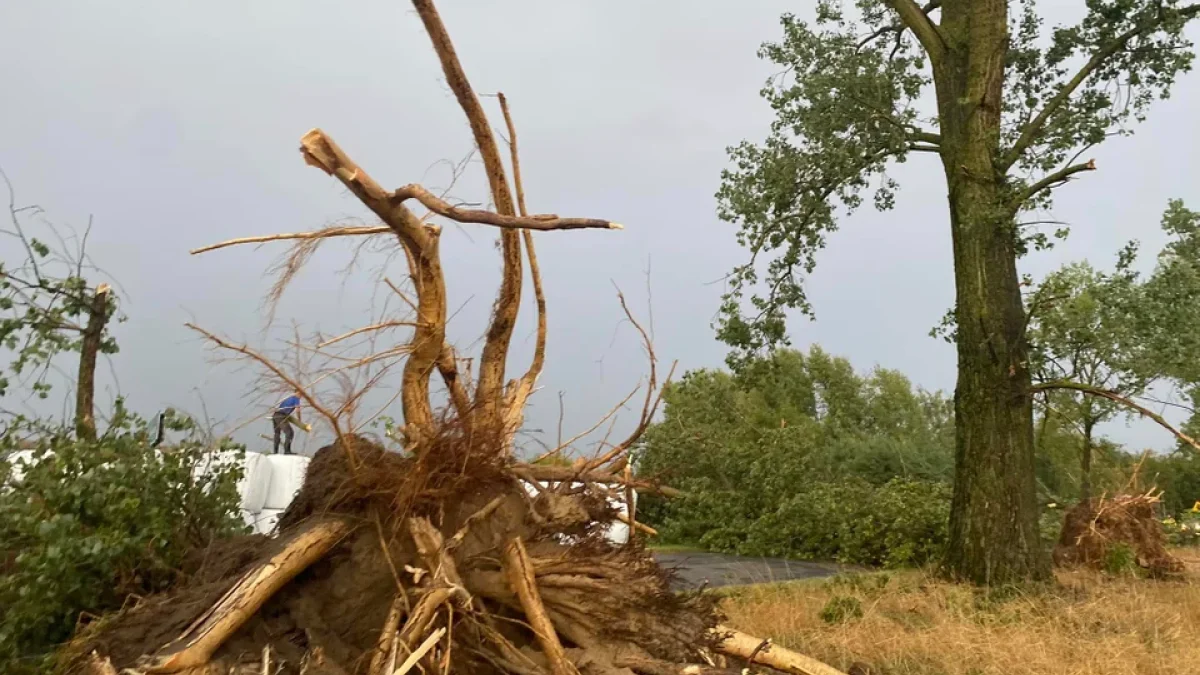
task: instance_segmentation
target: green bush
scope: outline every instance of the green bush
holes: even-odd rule
[[[235,464],[226,464],[197,478],[194,469],[208,451],[192,421],[169,414],[168,427],[185,432],[185,441],[159,451],[149,448],[147,423],[128,414],[119,406],[110,429],[94,442],[76,441],[68,430],[19,420],[0,439],[0,457],[11,456],[19,438],[37,437],[34,461],[24,466],[21,480],[13,480],[11,463],[0,460],[0,602],[0,673],[34,673],[46,670],[53,647],[70,637],[81,614],[95,615],[121,607],[130,595],[143,595],[163,589],[175,579],[188,552],[204,546],[216,537],[246,530],[238,511],[239,498],[236,486],[242,470]]]
[[[1135,551],[1130,545],[1124,542],[1117,542],[1107,551],[1104,557],[1103,568],[1107,573],[1115,575],[1137,574],[1139,570]]]
[[[857,480],[815,486],[792,497],[777,509],[752,523],[738,552],[749,555],[784,556],[834,560],[845,563],[894,567],[917,566],[929,563],[939,556],[946,541],[950,499],[950,488],[943,483],[902,478],[895,478],[879,487]]]
[[[831,625],[844,623],[863,617],[862,601],[852,596],[833,595],[819,612],[819,618],[824,622]]]

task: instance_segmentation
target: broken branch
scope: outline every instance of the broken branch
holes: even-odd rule
[[[1030,390],[1034,392],[1054,390],[1071,390],[1113,401],[1134,410],[1147,417],[1169,431],[1180,440],[1197,450],[1200,450],[1200,443],[1175,427],[1160,415],[1124,396],[1108,390],[1079,383],[1064,381],[1053,381],[1034,385]]]
[[[1074,174],[1086,171],[1092,171],[1096,169],[1095,160],[1093,159],[1085,163],[1072,165],[1063,168],[1048,175],[1022,191],[1013,205],[1018,208],[1041,191],[1054,188],[1068,181]]]
[[[754,658],[757,662],[779,671],[793,675],[845,675],[845,673],[817,660],[799,653],[771,644],[764,649],[760,649],[764,640],[725,626],[718,626],[713,632],[727,637],[716,647],[718,652],[743,659]]]
[[[334,227],[312,232],[288,233],[237,238],[189,250],[191,256],[238,245],[288,240],[301,240],[320,239],[347,236],[359,236],[372,235],[390,232],[391,228],[387,226],[366,226],[362,227]]]
[[[280,551],[269,559],[254,566],[211,608],[178,639],[152,657],[144,657],[143,667],[146,673],[173,673],[206,665],[213,653],[264,605],[280,589],[300,573],[321,558],[351,530],[349,522],[339,519],[319,520],[299,530],[286,539]]]
[[[393,199],[399,202],[415,199],[435,213],[460,223],[484,224],[506,229],[537,230],[541,231],[583,229],[623,229],[623,225],[606,220],[586,218],[561,218],[553,214],[537,214],[530,216],[507,215],[487,210],[458,208],[439,198],[420,185],[411,184],[400,188],[393,193]]]

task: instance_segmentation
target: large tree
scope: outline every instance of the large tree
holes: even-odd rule
[[[1016,261],[1030,246],[1046,243],[1046,235],[1022,222],[1021,213],[1048,205],[1050,190],[1096,165],[1079,157],[1111,135],[1125,133],[1192,63],[1191,45],[1181,33],[1186,22],[1200,13],[1200,6],[1153,0],[1088,0],[1085,17],[1076,25],[1047,32],[1032,0],[933,0],[921,7],[912,0],[857,0],[853,13],[828,0],[821,0],[814,26],[785,14],[783,41],[765,45],[761,54],[784,69],[762,92],[778,115],[765,142],[735,147],[718,196],[721,216],[740,225],[740,242],[752,251],[752,260],[734,271],[720,326],[721,336],[744,353],[782,342],[787,309],[810,310],[801,278],[815,266],[815,254],[837,225],[837,211],[854,211],[872,186],[876,208],[891,208],[897,184],[886,171],[916,152],[938,156],[946,180],[955,274],[958,361],[956,471],[947,572],[981,584],[1047,578],[1050,566],[1038,543],[1032,431],[1032,399],[1025,312]],[[775,252],[761,280],[755,259]]]

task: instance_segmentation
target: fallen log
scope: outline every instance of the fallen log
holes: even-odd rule
[[[205,665],[217,649],[240,628],[281,588],[301,572],[321,558],[351,530],[348,521],[338,519],[317,520],[299,529],[283,541],[280,550],[267,560],[254,566],[211,608],[187,629],[184,634],[152,656],[144,657],[140,666],[145,673],[174,673]]]
[[[754,662],[791,675],[846,675],[845,673],[822,662],[794,651],[772,644],[763,648],[764,640],[722,625],[714,629],[714,633],[727,637],[715,648],[720,653],[746,660],[753,658]]]

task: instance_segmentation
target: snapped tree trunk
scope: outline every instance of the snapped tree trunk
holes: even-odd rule
[[[110,293],[109,284],[99,284],[87,307],[87,322],[82,333],[79,368],[76,386],[75,424],[77,437],[81,439],[94,440],[96,436],[96,430],[94,414],[95,378],[96,365],[103,338],[103,333],[108,320],[108,308]]]
[[[941,157],[947,179],[956,284],[958,378],[955,395],[956,427],[955,475],[946,570],[951,576],[981,584],[998,584],[1048,578],[1051,569],[1039,541],[1032,411],[1031,374],[1028,367],[1024,309],[1016,266],[1017,231],[1004,176],[995,166],[1000,153],[1001,100],[1007,39],[1007,6],[1005,0],[979,0],[944,5],[942,28],[947,50],[934,66],[942,140]]]

